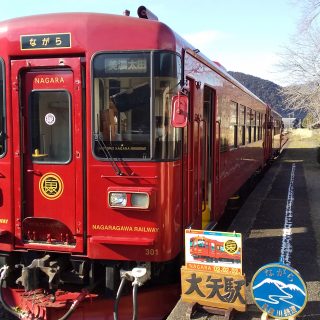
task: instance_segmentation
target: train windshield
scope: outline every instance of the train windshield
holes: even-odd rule
[[[205,247],[205,241],[203,239],[199,239],[197,245],[198,243],[198,247]]]
[[[0,158],[5,152],[5,139],[6,135],[5,130],[5,108],[4,93],[5,89],[4,84],[5,86],[4,77],[4,64],[2,59],[0,57]]]
[[[172,96],[178,92],[181,66],[179,57],[172,53],[166,52],[127,52],[125,53],[101,53],[94,58],[93,65],[94,89],[93,93],[94,97],[93,112],[94,117],[93,130],[94,153],[97,157],[105,159],[123,159],[168,160],[180,157],[181,129],[172,128],[170,124],[171,115],[170,106]]]

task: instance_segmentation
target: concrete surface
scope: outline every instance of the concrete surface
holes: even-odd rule
[[[261,319],[261,313],[254,303],[250,291],[250,282],[255,272],[265,264],[279,261],[281,253],[281,241],[283,230],[285,209],[287,201],[288,189],[288,184],[293,163],[295,167],[293,215],[292,238],[293,249],[290,259],[291,266],[298,270],[306,283],[309,297],[306,307],[297,319],[316,320],[320,319],[320,238],[320,166],[317,162],[317,149],[320,145],[320,131],[304,129],[298,129],[292,131],[288,142],[282,155],[276,160],[250,195],[240,210],[228,230],[242,233],[243,239],[243,271],[246,275],[247,285],[247,311],[243,313],[238,312],[234,314],[233,320],[256,320]],[[185,320],[188,304],[179,301],[167,320]],[[197,311],[192,315],[192,319],[203,319],[219,320],[224,318],[221,316],[211,315],[203,311]]]

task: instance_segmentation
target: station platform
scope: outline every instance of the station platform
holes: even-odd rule
[[[232,319],[237,320],[256,320],[261,319],[262,313],[255,305],[250,292],[250,282],[256,271],[265,264],[283,261],[298,271],[307,285],[308,301],[306,306],[302,313],[296,319],[315,320],[320,320],[320,165],[317,161],[318,151],[320,144],[320,132],[306,129],[298,129],[291,132],[288,143],[282,153],[265,173],[263,177],[240,209],[228,230],[242,234],[243,244],[243,272],[246,277],[246,290],[247,310],[243,312],[235,312]],[[172,320],[180,320],[187,319],[188,304],[183,302],[179,301],[167,319]],[[217,320],[225,318],[217,315],[211,315],[203,311],[196,311],[190,319],[206,319]],[[289,231],[290,237],[283,240]]]

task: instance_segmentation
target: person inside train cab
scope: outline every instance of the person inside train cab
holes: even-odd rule
[[[157,116],[156,119],[156,133],[155,138],[156,136],[156,141],[167,141],[168,139],[168,129],[169,131],[168,124],[169,122],[167,117]]]
[[[115,105],[111,99],[109,99],[109,101],[108,105],[105,109],[101,111],[101,131],[103,135],[105,141],[114,141],[117,130],[118,120],[118,113],[117,109]]]

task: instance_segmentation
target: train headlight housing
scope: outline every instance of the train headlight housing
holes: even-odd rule
[[[126,207],[127,203],[127,194],[123,192],[110,192],[109,195],[109,205],[112,207]]]
[[[134,207],[146,209],[149,207],[149,195],[146,193],[132,193],[131,196],[131,203],[132,207]]]
[[[147,210],[151,210],[155,202],[155,198],[154,191],[150,188],[138,188],[141,190],[132,190],[133,188],[127,188],[123,190],[112,190],[111,187],[108,191],[107,201],[110,208],[136,209]]]

